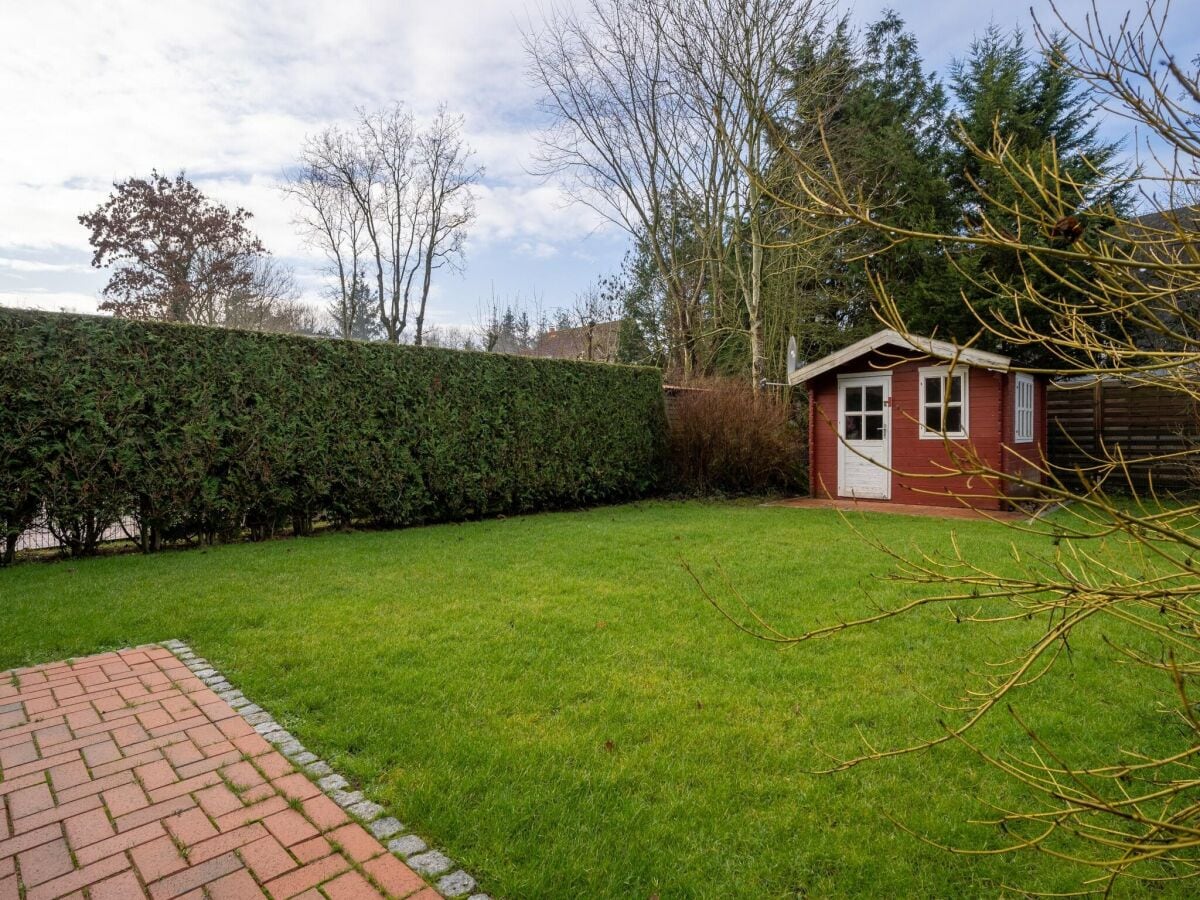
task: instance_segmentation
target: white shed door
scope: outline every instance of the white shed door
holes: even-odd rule
[[[838,383],[839,400],[838,411],[839,443],[838,496],[868,499],[890,499],[891,432],[890,418],[891,375],[873,373],[868,375],[842,376]]]

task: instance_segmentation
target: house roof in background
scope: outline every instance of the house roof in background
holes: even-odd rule
[[[534,356],[562,359],[606,361],[615,361],[617,357],[621,324],[620,320],[608,322],[600,322],[593,325],[551,330],[539,336],[533,352]]]
[[[1150,212],[1136,217],[1133,221],[1147,228],[1165,230],[1169,231],[1179,229],[1186,231],[1200,231],[1200,205],[1195,206],[1182,206],[1170,209]]]
[[[799,368],[788,377],[789,384],[794,385],[803,383],[868,353],[888,346],[903,350],[914,350],[931,357],[1001,371],[1008,371],[1012,360],[1008,357],[922,336],[901,333],[892,329],[884,329],[827,356]]]

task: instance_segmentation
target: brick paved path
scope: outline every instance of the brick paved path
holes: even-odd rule
[[[96,900],[199,898],[401,898],[441,900],[438,894],[343,811],[164,648],[140,648],[16,671],[15,683],[0,674],[0,900],[38,900],[68,896]]]

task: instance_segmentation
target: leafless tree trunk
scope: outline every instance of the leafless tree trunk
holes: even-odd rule
[[[303,164],[293,175],[284,190],[298,202],[298,210],[295,222],[305,232],[311,244],[322,252],[326,259],[325,273],[331,281],[329,312],[337,337],[351,338],[364,317],[364,306],[370,299],[370,291],[364,291],[361,274],[369,248],[366,233],[366,222],[359,205],[326,176],[321,168]]]
[[[440,111],[428,130],[418,133],[412,114],[399,103],[374,114],[360,109],[354,130],[331,126],[305,142],[300,167],[290,189],[306,209],[305,221],[311,238],[325,247],[327,257],[339,255],[332,249],[336,239],[356,248],[349,281],[341,290],[355,293],[354,275],[360,260],[373,277],[379,322],[389,342],[400,342],[407,327],[417,285],[417,339],[420,343],[433,271],[441,266],[460,264],[466,231],[475,216],[472,188],[483,172],[471,164],[473,154],[461,137],[462,121]],[[334,219],[346,233],[330,230],[316,207],[318,203],[341,210]],[[320,185],[317,192],[308,185]]]
[[[538,169],[545,175],[566,176],[569,194],[632,235],[643,238],[664,285],[672,313],[680,366],[688,376],[695,368],[704,262],[688,246],[703,218],[704,200],[716,193],[711,180],[722,176],[720,168],[712,164],[716,138],[696,116],[675,83],[678,76],[664,36],[664,4],[656,0],[591,0],[581,18],[555,10],[524,37],[533,80],[544,90],[543,107],[553,122],[542,135]]]
[[[427,303],[434,270],[445,266],[460,267],[467,229],[476,216],[472,187],[482,176],[483,170],[472,162],[473,153],[462,137],[463,121],[461,117],[450,117],[443,105],[429,128],[418,137],[418,156],[421,166],[423,205],[425,209],[427,238],[424,243],[423,278],[416,318],[415,344],[422,344]]]
[[[545,92],[544,105],[554,124],[542,135],[541,172],[569,176],[572,195],[647,244],[668,293],[684,376],[693,374],[706,323],[704,301],[717,308],[724,302],[725,285],[732,283],[747,314],[752,380],[757,386],[765,374],[762,286],[766,207],[760,189],[774,159],[770,141],[792,83],[787,64],[794,54],[823,30],[829,15],[825,0],[591,0],[582,18],[556,12],[547,16],[539,30],[525,36],[532,75]]]
[[[763,250],[767,235],[766,219],[772,212],[764,201],[763,188],[777,160],[771,143],[790,99],[794,79],[786,64],[802,47],[814,40],[828,19],[828,5],[822,0],[683,0],[669,6],[678,23],[667,32],[680,40],[674,50],[695,94],[693,100],[698,114],[708,113],[711,126],[723,144],[723,161],[729,165],[729,215],[732,221],[731,250],[733,278],[747,315],[751,382],[757,391],[765,375],[763,292]]]

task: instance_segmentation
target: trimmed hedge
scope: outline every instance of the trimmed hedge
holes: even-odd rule
[[[267,536],[288,525],[301,535],[322,515],[343,526],[357,521],[390,526],[617,501],[643,496],[656,488],[661,478],[666,426],[660,373],[654,369],[243,332],[114,319],[0,309],[0,522],[9,550],[40,510],[74,555],[93,551],[106,526],[131,516],[145,551],[173,541]]]

